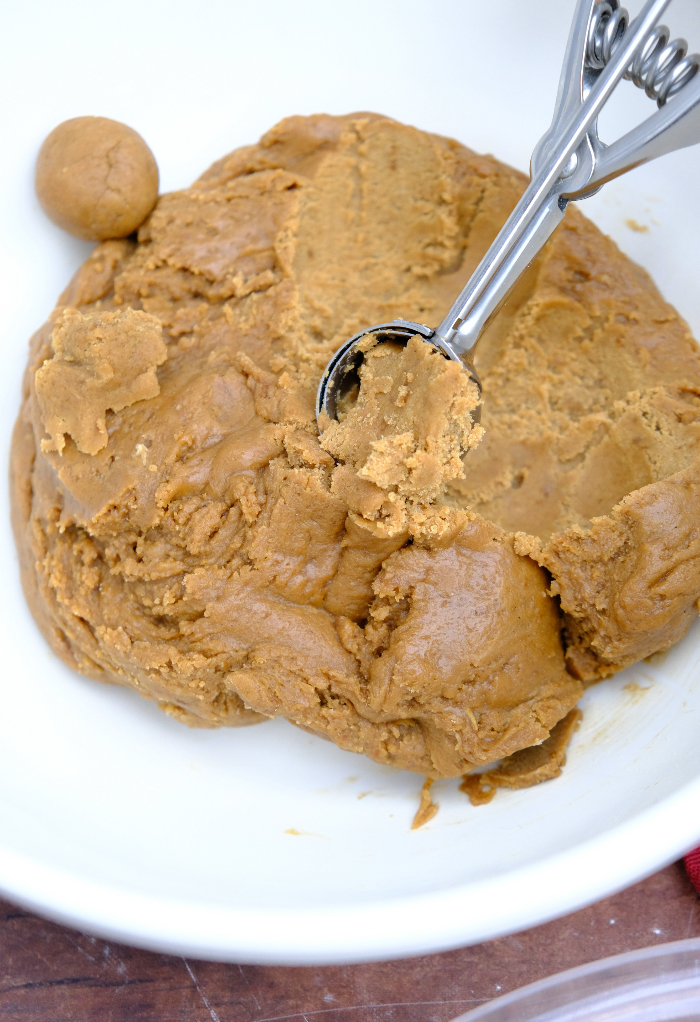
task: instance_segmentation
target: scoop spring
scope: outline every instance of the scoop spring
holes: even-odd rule
[[[660,25],[655,28],[623,77],[632,81],[661,107],[673,96],[677,94],[700,70],[700,55],[693,54],[686,56],[688,45],[685,39],[679,38],[669,43],[670,31],[666,26]],[[629,26],[629,14],[625,8],[605,0],[596,7],[592,16],[588,38],[587,57],[589,65],[597,70],[605,67],[621,42]]]

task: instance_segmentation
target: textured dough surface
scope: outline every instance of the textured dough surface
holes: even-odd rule
[[[331,491],[341,497],[347,506],[390,536],[410,529],[415,536],[422,522],[435,519],[427,510],[443,495],[447,482],[465,477],[464,455],[480,441],[484,429],[473,420],[480,398],[477,384],[463,365],[448,360],[418,336],[411,337],[405,346],[395,342],[376,343],[371,335],[363,341],[372,345],[365,352],[359,371],[359,394],[339,407],[339,421],[325,423],[319,443],[338,463],[332,474]]]
[[[162,326],[156,318],[128,308],[123,312],[83,315],[78,310],[67,308],[52,332],[53,357],[46,360],[36,373],[35,386],[40,415],[49,440],[42,440],[42,450],[62,453],[68,434],[82,453],[95,454],[107,445],[106,410],[119,411],[137,401],[155,397],[160,393],[155,369],[167,359],[167,349],[162,339]]]
[[[335,477],[340,467],[359,468],[352,458],[336,461],[317,437],[314,394],[327,359],[343,340],[367,326],[400,317],[435,325],[461,288],[524,189],[523,176],[462,146],[373,115],[287,119],[252,146],[219,160],[191,189],[162,197],[134,243],[114,240],[97,247],[32,342],[24,398],[13,444],[14,519],[25,589],[34,614],[59,656],[91,677],[129,685],[190,724],[241,724],[279,715],[350,750],[433,777],[454,776],[542,742],[576,704],[584,684],[678,639],[695,615],[700,592],[698,482],[700,358],[686,326],[659,296],[650,280],[574,209],[481,342],[476,366],[484,384],[483,439],[466,457],[464,477],[450,476],[450,457],[439,461],[449,493],[413,503],[403,519],[354,505]],[[108,443],[90,452],[69,428],[52,443],[36,383],[56,353],[58,332],[79,313],[99,330],[130,310],[160,324],[168,358],[145,351],[143,373],[155,375],[159,391],[116,407],[100,392]],[[369,484],[398,495],[402,477],[389,482],[376,458]]]

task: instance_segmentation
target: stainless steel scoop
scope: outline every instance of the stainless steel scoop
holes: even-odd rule
[[[326,418],[337,419],[338,398],[357,382],[357,372],[368,344],[367,335],[375,335],[377,340],[403,341],[418,334],[450,360],[462,361],[480,387],[473,365],[474,348],[487,323],[504,302],[510,290],[562,220],[569,202],[591,196],[606,182],[665,153],[700,142],[700,55],[686,55],[688,45],[682,38],[669,42],[669,29],[656,24],[671,0],[649,0],[633,23],[617,0],[579,0],[570,32],[551,126],[535,147],[531,161],[531,183],[437,330],[404,319],[369,327],[342,344],[328,364],[317,393],[316,416],[321,428]],[[642,123],[609,146],[598,140],[597,117],[622,78],[631,80],[657,102],[659,109]]]

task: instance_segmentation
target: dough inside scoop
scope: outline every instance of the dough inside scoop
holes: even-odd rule
[[[387,536],[405,530],[414,510],[426,508],[441,496],[448,482],[465,477],[464,453],[479,443],[484,430],[473,418],[479,402],[478,386],[461,364],[448,360],[417,335],[410,338],[405,346],[397,342],[378,343],[370,336],[371,347],[366,352],[359,373],[359,392],[341,402],[338,421],[331,422],[321,435],[320,444],[338,463],[332,474],[331,491],[343,499],[350,509],[369,521],[384,521]]]

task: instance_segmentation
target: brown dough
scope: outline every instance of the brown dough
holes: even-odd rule
[[[339,413],[339,421],[327,423],[319,443],[338,463],[332,474],[331,491],[342,498],[346,505],[389,536],[408,531],[415,535],[422,533],[428,507],[443,494],[447,482],[464,476],[464,454],[478,443],[484,431],[472,418],[480,399],[477,385],[462,365],[448,360],[418,336],[411,337],[405,346],[395,343],[375,343],[365,353],[359,372],[361,382],[357,399]],[[372,344],[372,334],[363,342]]]
[[[121,312],[87,315],[70,308],[64,310],[52,333],[53,357],[46,360],[36,373],[35,384],[37,399],[43,424],[51,439],[42,441],[42,450],[62,452],[69,434],[80,452],[94,455],[108,444],[108,436],[105,424],[107,410],[119,411],[135,402],[157,396],[160,392],[155,368],[167,359],[167,349],[162,339],[162,326],[157,318],[128,308]]]
[[[73,235],[88,240],[101,240],[126,237],[139,227],[154,207],[158,194],[158,168],[152,152],[139,134],[127,125],[102,117],[79,117],[62,122],[47,136],[39,151],[36,167],[35,186],[38,199],[48,216],[57,224]]]
[[[555,725],[547,739],[540,745],[520,750],[507,757],[494,769],[466,775],[459,789],[464,791],[474,806],[486,804],[492,800],[498,787],[513,788],[517,789],[530,787],[559,776],[566,761],[566,751],[573,734],[578,728],[582,715],[580,710],[574,709]]]
[[[13,443],[14,519],[26,593],[38,622],[60,656],[86,674],[133,687],[191,724],[238,724],[277,714],[348,749],[433,777],[456,776],[542,742],[578,701],[583,684],[677,639],[692,620],[700,593],[698,471],[700,358],[685,325],[648,279],[574,208],[481,342],[476,365],[484,384],[483,441],[466,456],[464,477],[455,472],[450,423],[439,426],[436,486],[399,493],[411,477],[410,454],[389,464],[338,450],[338,461],[319,443],[313,413],[315,390],[328,358],[343,340],[367,326],[399,317],[435,325],[458,293],[525,187],[524,177],[461,146],[374,115],[288,118],[253,145],[220,160],[190,189],[162,197],[135,243],[110,241],[98,247],[61,297],[57,311],[32,341],[24,401]],[[77,315],[89,316],[92,329],[129,308],[159,320],[168,353],[163,363],[155,345],[142,364],[157,377],[159,393],[117,407],[101,389],[98,413],[64,431],[60,453],[38,390],[46,360],[55,360],[58,332]],[[337,480],[341,468],[355,475],[369,464],[369,482],[405,510],[403,523],[352,500]],[[115,377],[108,393],[134,386],[131,358],[108,360]],[[103,413],[108,442],[92,454],[81,440]]]
[[[432,820],[438,811],[439,805],[432,800],[431,789],[433,781],[430,779],[426,779],[421,790],[420,804],[412,822],[411,829],[414,830],[420,828]]]

